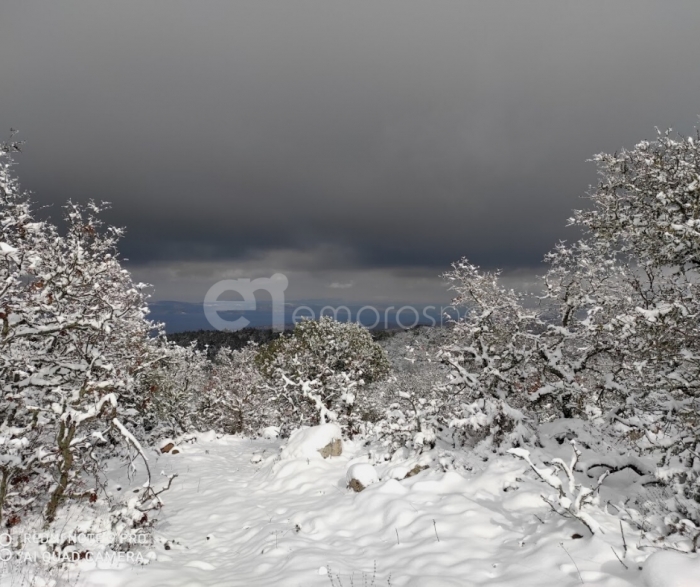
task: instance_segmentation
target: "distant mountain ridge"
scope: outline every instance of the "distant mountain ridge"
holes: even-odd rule
[[[438,304],[392,304],[344,303],[338,300],[302,300],[285,304],[285,328],[293,328],[294,323],[305,316],[310,316],[310,310],[314,317],[319,317],[325,308],[324,315],[333,315],[329,308],[335,309],[336,319],[347,322],[349,309],[351,321],[356,321],[359,312],[361,324],[375,330],[399,330],[421,325],[433,326],[440,323],[442,306]],[[168,334],[205,330],[214,330],[206,317],[202,303],[175,301],[156,301],[149,303],[150,319],[164,323]],[[254,311],[238,312],[234,311],[218,312],[222,318],[232,320],[243,317],[249,321],[248,327],[255,329],[272,329],[272,306],[270,301],[259,301]],[[398,317],[397,311],[404,309]]]

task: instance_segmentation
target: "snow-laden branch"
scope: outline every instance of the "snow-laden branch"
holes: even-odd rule
[[[576,445],[575,441],[571,440],[573,455],[571,461],[567,463],[557,457],[551,461],[552,468],[537,467],[532,461],[528,450],[521,448],[512,448],[508,452],[527,463],[539,479],[556,491],[555,495],[542,495],[542,499],[557,513],[565,517],[577,519],[587,527],[592,534],[604,532],[599,524],[588,512],[584,511],[584,507],[597,505],[599,488],[611,471],[606,471],[598,479],[594,487],[587,487],[575,481],[574,471],[581,455]]]

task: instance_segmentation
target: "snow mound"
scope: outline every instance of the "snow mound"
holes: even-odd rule
[[[282,460],[295,459],[323,459],[320,451],[335,440],[342,440],[342,433],[340,427],[335,424],[330,423],[313,427],[309,427],[296,430],[291,434],[286,446],[282,449],[281,456]]]
[[[644,564],[643,575],[646,587],[697,587],[700,583],[700,556],[668,551],[659,551],[650,556]]]
[[[349,467],[346,473],[346,482],[350,485],[352,481],[359,482],[363,488],[365,488],[374,483],[379,482],[379,479],[376,471],[372,465],[365,463],[356,463]]]
[[[209,430],[209,431],[192,434],[186,434],[178,439],[182,442],[195,440],[199,442],[211,442],[217,439],[217,433],[213,430]]]
[[[280,432],[280,428],[276,426],[271,426],[263,429],[262,434],[263,438],[268,439],[275,439],[279,437]]]
[[[388,477],[392,479],[402,480],[406,478],[409,473],[411,469],[407,466],[403,465],[398,466],[394,467],[388,472]]]

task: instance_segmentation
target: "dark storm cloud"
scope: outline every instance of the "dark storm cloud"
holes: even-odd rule
[[[273,250],[310,251],[327,245],[346,252],[328,261],[354,269],[428,266],[436,274],[464,254],[485,266],[534,267],[557,239],[567,237],[564,222],[596,175],[593,166],[584,162],[595,152],[615,149],[652,136],[654,125],[690,132],[700,112],[700,35],[700,4],[696,2],[434,2],[428,3],[234,2],[41,2],[5,0],[0,8],[0,128],[18,127],[28,141],[17,171],[40,202],[93,198],[113,201],[110,220],[129,228],[123,251],[133,264],[250,259]]]

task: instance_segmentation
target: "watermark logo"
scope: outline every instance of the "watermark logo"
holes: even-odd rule
[[[69,532],[55,531],[18,533],[13,535],[8,532],[0,533],[0,579],[8,575],[11,577],[25,569],[27,564],[40,565],[57,565],[72,562],[86,561],[111,566],[125,563],[142,565],[148,562],[141,549],[151,547],[152,539],[149,534],[136,530],[119,533],[109,531],[96,533],[86,532]],[[112,550],[116,545],[128,545],[126,549]]]
[[[12,558],[12,551],[10,550],[10,546],[12,543],[12,539],[11,535],[7,533],[2,533],[4,534],[0,534],[0,564],[4,565],[6,563]]]
[[[429,326],[441,326],[458,321],[466,314],[466,308],[453,305],[442,306],[424,305],[383,306],[379,307],[367,305],[350,307],[346,305],[334,306],[323,306],[295,305],[285,303],[285,292],[289,284],[288,278],[279,272],[268,278],[223,280],[216,283],[209,289],[205,297],[203,306],[205,317],[213,328],[219,330],[237,331],[250,325],[251,321],[243,315],[234,319],[220,314],[229,312],[254,313],[258,324],[269,325],[267,303],[260,307],[255,295],[257,291],[267,291],[271,298],[270,316],[273,330],[280,332],[302,320],[316,320],[328,315],[337,321],[356,322],[371,330],[381,328],[386,330],[391,328],[410,329],[420,325]],[[240,301],[228,301],[218,299],[227,292],[234,292],[244,298]],[[291,314],[287,321],[286,310]]]
[[[211,326],[218,330],[225,330],[236,331],[248,326],[251,322],[242,316],[234,320],[227,320],[221,316],[219,312],[236,311],[255,311],[257,307],[255,291],[266,291],[270,294],[272,302],[272,328],[276,331],[283,331],[285,327],[285,316],[284,293],[288,285],[288,280],[285,275],[277,273],[268,278],[222,280],[213,285],[208,291],[204,300],[204,313]],[[243,301],[221,301],[218,297],[227,292],[235,292],[243,296]]]

